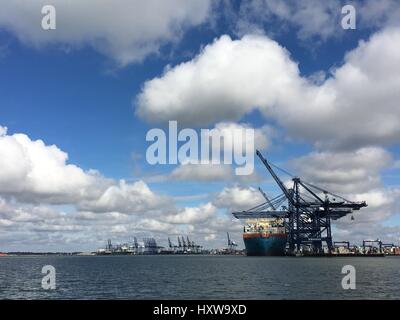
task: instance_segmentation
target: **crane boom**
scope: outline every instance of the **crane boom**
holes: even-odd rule
[[[257,150],[256,153],[257,155],[263,163],[270,173],[274,180],[275,180],[279,187],[285,195],[289,202],[293,205],[295,204],[294,201],[294,200],[289,191],[286,187],[273,170],[271,166],[270,166],[268,162],[263,156],[259,150]]]
[[[263,196],[267,202],[270,207],[271,205],[271,208],[275,211],[276,209],[274,205],[272,204],[270,200],[260,186],[259,188],[258,188],[260,192]]]
[[[173,248],[172,242],[171,241],[169,237],[168,238],[169,248]]]

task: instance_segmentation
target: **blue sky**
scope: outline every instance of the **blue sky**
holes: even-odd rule
[[[68,161],[48,173],[55,178],[69,163],[79,168],[85,188],[94,177],[87,173],[92,169],[99,171],[95,186],[103,185],[92,198],[80,198],[64,188],[63,181],[57,181],[58,192],[40,191],[47,178],[42,176],[36,181],[27,180],[33,188],[0,188],[3,250],[55,248],[91,250],[102,244],[108,236],[116,241],[127,241],[134,235],[150,234],[165,242],[166,235],[188,234],[206,246],[224,246],[226,229],[240,239],[240,223],[233,222],[228,212],[236,207],[243,208],[261,199],[254,189],[261,185],[272,195],[277,192],[266,171],[256,159],[257,180],[245,181],[232,177],[199,179],[191,177],[172,179],[171,172],[179,166],[152,166],[147,163],[145,153],[149,144],[145,139],[147,131],[156,127],[165,128],[166,120],[179,120],[182,114],[197,113],[203,107],[208,123],[197,123],[190,119],[187,125],[196,129],[211,128],[222,122],[244,123],[257,129],[267,126],[273,131],[263,151],[273,162],[300,174],[310,172],[306,166],[315,166],[315,173],[309,177],[323,184],[326,170],[347,176],[345,195],[373,197],[371,210],[352,225],[339,225],[338,236],[348,235],[356,241],[367,235],[399,239],[398,230],[373,228],[372,224],[381,223],[389,228],[398,228],[400,223],[397,214],[399,148],[397,129],[389,130],[393,122],[387,125],[388,130],[379,134],[367,128],[377,115],[366,105],[360,118],[356,117],[359,105],[352,109],[352,103],[363,101],[356,87],[354,97],[344,89],[348,85],[335,70],[349,71],[348,65],[361,69],[377,62],[372,48],[376,43],[387,43],[387,47],[381,47],[383,54],[396,50],[399,29],[394,16],[400,11],[396,1],[381,1],[383,10],[375,12],[371,1],[353,2],[357,10],[357,30],[343,30],[340,25],[342,1],[327,1],[327,5],[307,0],[302,8],[293,1],[287,1],[280,12],[271,1],[238,2],[206,1],[192,5],[172,1],[171,5],[182,5],[182,15],[176,17],[175,10],[161,6],[160,13],[153,12],[151,19],[138,22],[123,19],[117,27],[102,17],[102,7],[87,13],[76,3],[76,11],[67,12],[60,1],[54,1],[58,21],[56,31],[43,31],[34,23],[43,1],[33,1],[24,13],[10,1],[4,9],[12,19],[0,14],[0,126],[7,128],[6,138],[18,133],[28,135],[31,143],[41,139],[47,147],[54,145],[68,155]],[[254,79],[255,87],[265,80],[265,87],[254,102],[262,104],[247,111],[253,102],[253,95],[237,94],[237,117],[213,115],[212,108],[230,108],[217,101],[210,106],[215,96],[209,91],[204,92],[194,106],[168,111],[168,103],[158,105],[142,104],[140,108],[158,121],[153,122],[135,112],[139,108],[137,98],[141,95],[152,101],[158,93],[146,89],[157,77],[161,82],[160,97],[166,97],[165,91],[184,98],[203,88],[202,80],[197,75],[204,72],[202,64],[195,61],[207,61],[225,49],[228,56],[230,45],[245,52],[235,61],[235,74]],[[306,110],[288,121],[293,106],[281,92],[273,103],[264,96],[276,79],[267,77],[272,54],[289,61],[287,67],[298,64],[298,75],[284,75],[305,88],[293,93],[301,99],[297,108]],[[336,108],[331,120],[338,125],[324,125],[325,111],[310,113],[302,103],[315,102],[300,94],[303,90],[312,92],[327,89],[349,97],[348,102],[327,104],[325,109]],[[389,87],[383,107],[381,127],[385,127],[385,121],[400,121],[397,95]],[[135,189],[109,199],[109,207],[99,200],[108,189],[119,185],[122,178]],[[174,73],[174,84],[181,84],[181,67],[186,63],[193,65],[193,84],[179,88],[169,82],[168,73]],[[228,80],[230,69],[220,68],[209,73],[220,73],[206,85],[223,88],[228,93],[235,91],[221,75],[225,72]],[[239,69],[241,64],[250,66],[252,50],[262,47],[266,50],[260,69]],[[78,36],[72,24],[77,11],[94,23],[86,25],[82,19],[77,23],[83,34]],[[82,216],[61,221],[65,212],[74,215],[95,213],[92,223],[82,222]],[[372,87],[380,88],[380,77],[367,68],[365,72],[370,78]],[[331,159],[333,154],[338,158],[332,163],[341,163],[341,159],[349,159],[355,163],[327,166],[321,159]],[[0,175],[0,182],[6,185],[15,168],[0,162],[11,173]],[[389,78],[398,79],[399,61],[394,58]],[[168,24],[155,27],[157,14],[162,14],[164,9]],[[329,177],[326,184],[340,191],[342,182]],[[325,73],[322,83],[312,84],[311,77],[318,72]],[[351,130],[351,122],[342,121],[345,116],[366,126]],[[134,184],[141,180],[152,194],[149,200],[148,194]],[[243,204],[229,201],[243,191]],[[158,119],[154,108],[166,109],[164,118]],[[5,144],[0,144],[0,154],[12,156]],[[31,217],[25,221],[15,213],[22,210]],[[70,188],[89,192],[78,182],[74,185]],[[49,220],[41,212],[51,210],[54,217]],[[148,9],[145,4],[136,3],[138,12]],[[192,210],[200,215],[209,211],[202,219],[193,218]],[[346,58],[346,53],[358,51],[355,59]],[[142,30],[141,35],[128,31],[121,36],[121,30]],[[222,35],[229,35],[229,41],[223,42]],[[132,206],[140,207],[139,212],[132,212]],[[127,14],[134,8],[125,5]],[[302,18],[306,9],[309,19]],[[142,53],[142,46],[151,48]],[[28,241],[34,235],[36,240]]]

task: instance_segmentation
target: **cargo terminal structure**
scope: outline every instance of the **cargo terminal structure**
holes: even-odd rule
[[[365,201],[359,202],[350,201],[338,195],[332,193],[324,189],[309,183],[298,177],[292,176],[292,186],[288,189],[272,168],[273,166],[289,174],[271,163],[270,164],[257,149],[256,153],[277,184],[282,193],[272,199],[268,198],[264,192],[260,189],[266,201],[259,205],[245,211],[231,213],[236,218],[245,220],[243,237],[246,250],[248,255],[294,255],[306,252],[316,255],[333,254],[335,247],[332,239],[331,222],[353,213],[354,210],[359,210],[367,205]],[[327,250],[324,250],[324,243]]]
[[[168,248],[163,247],[158,245],[156,240],[151,237],[145,237],[142,242],[139,242],[136,237],[133,237],[133,243],[128,243],[113,245],[110,238],[108,239],[105,248],[101,248],[96,251],[96,255],[143,255],[166,254],[201,254],[205,252],[202,246],[195,243],[194,241],[190,240],[188,236],[186,238],[177,236],[178,245],[174,245],[169,237],[168,240]]]

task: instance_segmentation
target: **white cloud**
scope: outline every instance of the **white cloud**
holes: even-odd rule
[[[336,239],[345,239],[359,245],[362,244],[362,240],[369,239],[380,239],[385,242],[390,242],[395,241],[396,244],[399,239],[399,227],[396,225],[389,225],[384,223],[389,218],[399,213],[400,190],[396,188],[377,188],[354,196],[355,201],[366,200],[369,206],[358,211],[354,211],[352,215],[354,219],[349,216],[344,217],[334,223],[334,235]]]
[[[305,40],[313,37],[317,37],[324,39],[334,36],[341,32],[340,20],[341,14],[341,2],[337,0],[322,1],[316,0],[309,0],[299,1],[293,0],[285,1],[263,0],[252,0],[241,3],[240,10],[237,19],[237,27],[239,32],[243,32],[243,28],[246,30],[263,29],[264,24],[268,24],[267,31],[279,32],[286,29],[287,25],[295,28],[299,39]],[[271,23],[272,20],[276,24]]]
[[[149,181],[163,181],[170,179],[180,181],[198,181],[202,182],[217,181],[229,181],[233,180],[248,181],[259,181],[260,179],[254,171],[248,175],[237,175],[233,168],[248,166],[253,166],[255,149],[264,150],[270,146],[272,138],[276,132],[269,126],[265,125],[259,128],[254,128],[246,123],[220,122],[215,125],[210,131],[210,135],[217,137],[222,137],[219,144],[215,144],[214,139],[210,139],[209,144],[211,146],[208,159],[202,159],[200,145],[205,141],[199,141],[198,156],[201,159],[188,159],[175,168],[169,175],[159,175],[151,177]],[[227,150],[232,156],[231,163],[226,163],[224,153]],[[253,130],[254,135],[245,135],[246,130]],[[220,163],[211,163],[213,159],[217,159]],[[225,148],[227,141],[230,145]],[[201,138],[201,133],[198,137]]]
[[[5,136],[7,134],[8,128],[6,127],[0,126],[0,137]]]
[[[400,190],[398,189],[380,187],[378,188],[356,194],[345,194],[346,197],[354,201],[366,201],[368,206],[358,211],[354,211],[351,215],[346,216],[334,222],[334,225],[341,230],[357,231],[359,232],[366,229],[370,230],[369,237],[376,237],[382,227],[382,223],[389,218],[399,213]]]
[[[91,200],[84,200],[79,203],[79,209],[87,211],[100,212],[111,212],[113,211],[123,213],[141,213],[148,212],[155,209],[166,208],[172,206],[172,202],[169,197],[157,195],[153,193],[147,185],[142,181],[138,181],[128,185],[124,180],[120,180],[119,185],[113,185],[107,188],[97,199]]]
[[[296,173],[306,181],[315,184],[333,192],[352,194],[366,192],[381,186],[382,182],[380,176],[380,172],[384,169],[389,167],[393,162],[392,156],[389,152],[382,148],[374,147],[369,147],[351,151],[344,151],[340,152],[332,151],[313,152],[305,156],[299,157],[290,162]]]
[[[204,232],[219,233],[233,229],[229,219],[218,217],[216,207],[209,203],[195,207],[175,208],[175,211],[170,211],[159,210],[158,215],[148,216],[146,211],[139,215],[131,215],[114,212],[99,213],[87,212],[75,212],[67,213],[59,209],[43,205],[32,205],[10,202],[0,197],[0,224],[2,231],[0,238],[2,244],[2,250],[32,250],[36,251],[57,250],[93,250],[105,244],[107,238],[117,242],[132,242],[132,236],[142,237],[153,236],[160,240],[159,244],[165,244],[168,236],[177,235],[189,235],[192,240],[200,241],[199,236],[204,237]]]
[[[172,234],[173,234],[177,233],[176,229],[170,224],[169,223],[160,221],[155,219],[150,219],[146,218],[142,220],[135,226],[135,229],[142,229],[142,230],[155,232],[158,234],[161,232],[166,232]]]
[[[400,26],[400,3],[396,0],[365,0],[356,4],[358,15],[361,19],[361,26],[365,28],[383,27],[390,26]]]
[[[351,243],[356,245],[361,246],[363,240],[372,239],[379,239],[386,243],[393,243],[398,246],[400,239],[399,237],[400,229],[398,226],[390,226],[373,223],[365,223],[362,228],[349,228],[343,229],[339,227],[335,230],[335,234],[337,239],[345,239],[351,241]]]
[[[22,200],[29,201],[34,199],[41,200],[45,200],[51,203],[73,202],[86,197],[94,197],[100,193],[102,187],[108,185],[109,181],[103,178],[93,171],[86,172],[76,165],[66,163],[69,156],[55,145],[48,146],[41,140],[31,140],[26,134],[19,134],[7,135],[4,129],[0,138],[0,192],[14,196]]]
[[[166,240],[167,235],[180,234],[190,234],[195,238],[203,234],[206,227],[213,233],[221,229],[231,227],[229,220],[218,217],[216,208],[211,202],[190,207],[178,207],[172,197],[160,195],[152,191],[147,184],[142,181],[128,183],[123,180],[116,182],[91,171],[86,172],[78,166],[66,163],[69,155],[54,145],[49,147],[41,140],[32,140],[24,134],[7,135],[5,128],[0,137],[0,223],[2,230],[0,241],[5,244],[2,250],[64,250],[93,250],[102,245],[108,238],[118,241],[126,241],[131,239],[132,234],[140,236],[154,236]]]
[[[398,205],[400,198],[400,189],[381,188],[377,188],[379,189],[374,189],[367,192],[358,194],[354,196],[354,201],[362,201],[367,199],[368,207],[362,210],[354,212],[353,217],[354,215],[356,223],[372,223],[381,222],[393,215],[399,213],[398,210],[399,209]],[[349,217],[340,222],[349,222]]]
[[[226,208],[230,211],[240,211],[249,209],[266,201],[261,194],[257,189],[250,187],[232,186],[234,187],[226,187],[219,193],[215,197],[212,203],[219,208]]]
[[[214,216],[216,213],[217,208],[211,203],[207,203],[198,207],[187,207],[173,215],[171,215],[164,217],[165,221],[172,223],[179,224],[189,224],[201,222],[204,222]]]
[[[179,166],[171,172],[170,177],[171,179],[181,181],[226,181],[232,179],[234,174],[231,165],[203,164],[184,164]]]
[[[214,240],[216,239],[216,235],[214,234],[210,234],[204,237],[205,241],[209,241]]]
[[[128,230],[126,226],[124,225],[116,225],[111,227],[111,232],[114,233],[126,234]]]
[[[83,211],[102,212],[114,212],[137,214],[163,208],[173,208],[173,202],[171,198],[153,193],[144,181],[126,183],[123,179],[118,183],[111,179],[106,179],[94,170],[85,171],[76,165],[67,163],[69,155],[54,145],[48,146],[41,140],[31,140],[27,135],[18,133],[11,135],[7,135],[5,129],[0,137],[0,194],[17,200],[21,202],[53,204],[70,204]]]
[[[291,164],[294,168],[299,176],[306,181],[327,190],[338,194],[352,201],[366,201],[367,207],[353,213],[354,220],[347,216],[335,221],[335,225],[342,230],[349,229],[360,230],[366,227],[366,224],[383,222],[386,219],[398,213],[400,196],[399,190],[395,188],[385,187],[380,175],[381,171],[392,166],[394,162],[391,154],[387,151],[381,148],[375,147],[370,147],[353,151],[339,152],[313,152],[307,155],[293,160]],[[375,231],[377,232],[381,225],[378,224]]]
[[[259,128],[254,128],[250,125],[245,123],[225,122],[222,122],[215,124],[214,129],[222,135],[225,133],[229,133],[232,137],[233,149],[236,154],[240,154],[245,150],[245,146],[249,151],[254,153],[256,149],[263,150],[269,147],[271,143],[272,138],[275,133],[273,128],[269,126],[265,125]],[[245,130],[248,129],[254,130],[254,140],[250,138],[243,139]]]
[[[241,221],[234,218],[230,213],[226,213],[228,214],[214,216],[213,218],[208,220],[204,223],[198,224],[193,225],[193,232],[197,234],[207,236],[211,234],[215,234],[216,236],[215,240],[219,240],[219,244],[223,241],[225,244],[227,240],[226,232],[230,232],[232,236],[232,232],[234,234],[233,238],[237,239],[241,238],[241,233],[243,226]]]
[[[215,125],[213,129],[217,133],[217,136],[228,136],[232,138],[232,148],[226,148],[232,152],[232,165],[241,167],[249,164],[237,163],[237,159],[242,159],[242,154],[246,155],[246,162],[250,162],[254,163],[254,154],[256,149],[262,150],[268,147],[274,133],[273,129],[268,126],[264,126],[260,128],[253,128],[248,124],[228,122],[220,122]],[[210,157],[220,153],[220,157],[221,164],[182,164],[178,167],[170,174],[170,178],[177,180],[206,181],[226,181],[238,179],[246,180],[257,180],[258,178],[255,173],[245,176],[236,176],[235,172],[230,164],[223,164],[225,159],[224,156],[225,147],[224,145],[225,141],[218,146],[213,144],[211,145],[212,151]],[[243,133],[249,129],[254,130],[254,137],[247,136]],[[211,162],[211,158],[206,160]]]
[[[180,39],[184,31],[191,27],[203,23],[207,18],[210,7],[210,0],[166,0],[162,1],[152,0],[143,1],[137,0],[120,0],[116,1],[100,0],[70,1],[54,0],[50,3],[56,8],[57,26],[56,30],[46,31],[42,30],[41,25],[42,16],[41,12],[42,6],[50,4],[45,0],[33,0],[29,1],[17,0],[2,1],[0,15],[0,27],[7,29],[16,35],[21,42],[37,47],[41,47],[48,44],[57,44],[74,48],[87,45],[112,58],[122,65],[139,61],[151,53],[157,53],[162,45],[175,42]]]
[[[254,0],[241,2],[238,13],[231,8],[237,7],[228,1],[196,0],[189,1],[179,0],[149,1],[131,0],[119,0],[115,2],[104,0],[68,1],[54,0],[50,3],[55,6],[57,14],[57,29],[47,32],[41,29],[41,8],[49,3],[45,0],[3,0],[0,15],[0,27],[14,33],[22,43],[39,48],[51,44],[67,49],[89,46],[113,59],[120,65],[141,61],[148,55],[159,52],[161,47],[166,44],[175,43],[181,39],[184,32],[203,23],[218,24],[217,19],[224,17],[227,23],[240,34],[257,31],[263,33],[265,29],[270,35],[289,30],[288,26],[294,28],[300,40],[317,39],[324,40],[344,33],[340,25],[342,1],[336,0],[325,1],[313,0],[295,1]],[[358,28],[371,28],[399,25],[400,6],[397,0],[367,0],[351,2],[357,7]]]
[[[175,119],[186,124],[201,125],[223,121],[239,120],[245,114],[258,106],[264,105],[266,101],[275,101],[278,97],[279,90],[284,90],[294,81],[298,81],[298,72],[297,65],[290,60],[287,52],[275,42],[265,37],[259,36],[246,36],[240,40],[234,41],[227,36],[222,36],[204,48],[198,56],[191,61],[167,69],[163,76],[144,83],[143,90],[137,99],[138,106],[137,114],[144,119],[151,122],[160,122]]]
[[[99,222],[108,224],[112,221],[113,228],[110,233],[127,234],[129,229],[126,225],[142,230],[174,231],[174,227],[170,224],[181,224],[202,223],[216,214],[216,208],[210,203],[196,207],[188,207],[182,208],[176,207],[173,198],[156,194],[142,181],[127,183],[123,180],[116,183],[90,171],[86,172],[77,166],[67,163],[68,155],[54,145],[49,147],[41,140],[34,141],[24,134],[7,135],[4,128],[0,137],[0,194],[11,200],[0,199],[0,216],[2,225],[12,227],[17,223],[22,226],[29,226],[29,231],[42,232],[67,232],[71,231],[97,230]],[[68,204],[73,212],[69,214],[53,209],[48,206],[55,203]],[[18,201],[33,203],[21,205]]]
[[[341,21],[344,16],[342,13],[342,7],[349,4],[354,5],[356,12],[356,25],[357,29],[373,29],[391,26],[399,26],[400,8],[400,3],[396,0],[355,0],[351,1],[337,0],[322,1],[316,0],[304,0],[300,1],[294,0],[279,1],[271,0],[252,0],[242,2],[238,13],[232,13],[232,10],[228,10],[231,20],[238,34],[242,34],[255,31],[260,32],[265,32],[271,35],[281,34],[287,32],[295,32],[298,39],[308,44],[312,39],[314,47],[316,43],[332,38],[346,35],[346,31],[341,28]]]
[[[398,55],[400,39],[400,29],[390,28],[376,34],[346,55],[342,66],[332,71],[331,75],[320,85],[300,76],[297,64],[291,60],[289,53],[276,42],[265,36],[245,36],[239,40],[232,40],[227,36],[223,36],[207,46],[192,60],[168,69],[162,76],[146,82],[141,93],[137,98],[137,115],[150,122],[161,122],[173,119],[192,125],[202,125],[221,121],[241,119],[246,113],[258,108],[266,118],[272,118],[285,127],[291,136],[311,141],[321,148],[336,147],[348,148],[367,145],[396,143],[400,134],[400,90],[400,56]]]

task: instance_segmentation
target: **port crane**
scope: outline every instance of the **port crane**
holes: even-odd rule
[[[379,253],[382,253],[382,246],[383,244],[381,240],[377,239],[375,240],[363,240],[363,244],[362,245],[363,249],[363,253],[367,253],[366,249],[368,246],[370,252],[374,250],[374,245],[372,244],[376,243],[378,246]]]
[[[258,189],[263,196],[270,207],[274,210],[276,210],[275,206],[274,205],[267,196],[265,192],[263,191],[261,187],[258,188]]]
[[[186,241],[185,240],[183,236],[182,237],[182,242],[183,250],[186,251],[187,249]]]
[[[188,249],[193,249],[194,247],[194,243],[192,240],[191,242],[188,236],[187,237],[187,243]]]
[[[381,241],[381,252],[383,249],[383,252],[386,252],[388,248],[392,253],[392,251],[396,246],[395,247],[394,243],[382,243]]]
[[[181,249],[182,248],[182,244],[179,236],[177,237],[178,243],[178,248]]]
[[[230,237],[229,232],[227,232],[228,248],[230,252],[231,250],[231,252],[235,251],[237,246],[238,246],[238,244],[230,239]]]
[[[325,242],[330,254],[334,248],[332,238],[331,225],[331,221],[339,219],[360,209],[367,206],[366,201],[358,202],[350,201],[340,196],[307,182],[300,178],[289,174],[288,172],[273,165],[257,150],[256,154],[264,165],[282,192],[283,193],[271,199],[270,200],[260,188],[259,190],[267,201],[246,211],[232,213],[237,219],[258,218],[284,218],[288,237],[288,245],[290,253],[300,252],[303,246],[311,246],[313,253],[323,254],[323,242]],[[273,170],[273,166],[283,171],[292,177],[292,185],[289,189]]]
[[[175,247],[172,243],[169,237],[168,236],[168,241],[169,247],[170,249],[174,249]]]
[[[113,247],[111,240],[112,239],[108,239],[107,242],[106,249],[110,251],[112,251]]]
[[[334,241],[333,244],[334,242],[334,247],[342,247],[342,246],[348,249],[349,251],[350,249],[350,242],[348,241]]]

